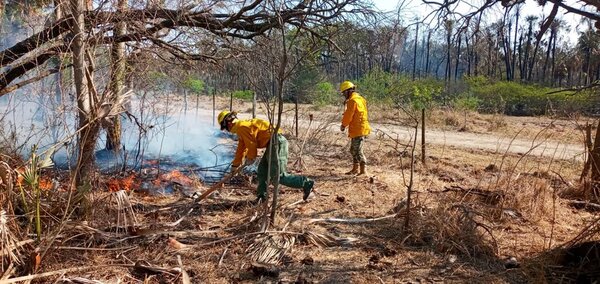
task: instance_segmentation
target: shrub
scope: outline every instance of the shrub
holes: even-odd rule
[[[330,104],[334,104],[335,102],[339,101],[339,97],[334,86],[329,82],[321,82],[316,84],[315,90],[310,96],[312,103],[317,106],[320,107]]]
[[[202,93],[205,89],[205,84],[203,80],[197,79],[191,78],[193,77],[188,77],[183,83],[184,87],[190,91],[191,92],[198,95]]]
[[[252,100],[253,98],[254,92],[251,90],[237,90],[233,92],[232,96],[237,99],[248,100]]]

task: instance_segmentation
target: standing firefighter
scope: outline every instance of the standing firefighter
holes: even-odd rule
[[[252,165],[257,155],[257,150],[264,148],[266,149],[259,163],[257,170],[258,187],[257,188],[257,201],[262,201],[266,200],[268,183],[267,182],[267,175],[269,167],[269,163],[272,159],[270,175],[272,183],[278,175],[280,184],[293,188],[303,188],[303,199],[307,200],[314,186],[314,181],[303,176],[294,175],[288,174],[286,170],[288,157],[288,143],[286,138],[280,133],[277,134],[279,148],[277,153],[273,147],[271,155],[269,155],[269,146],[272,130],[269,122],[261,119],[241,120],[237,118],[237,113],[224,110],[218,116],[218,121],[222,130],[226,130],[238,136],[238,145],[232,165],[233,171],[239,167],[245,156],[245,165]]]
[[[366,159],[362,148],[363,142],[368,134],[370,134],[370,128],[368,120],[367,102],[359,93],[355,92],[356,87],[351,81],[346,81],[340,84],[340,92],[345,96],[345,105],[346,105],[341,124],[340,130],[343,132],[348,126],[348,135],[351,139],[351,146],[350,151],[353,161],[353,169],[345,174],[356,174],[361,175],[366,174]]]

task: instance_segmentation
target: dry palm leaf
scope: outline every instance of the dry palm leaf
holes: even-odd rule
[[[0,254],[1,264],[0,268],[4,269],[5,265],[4,260],[4,256],[8,256],[9,262],[20,264],[21,262],[20,257],[19,259],[20,253],[16,248],[18,247],[17,243],[18,241],[16,237],[12,232],[8,220],[8,216],[4,210],[0,210]]]
[[[291,234],[278,234],[276,235],[266,234],[256,238],[253,244],[251,244],[247,250],[247,255],[253,262],[261,264],[269,264],[274,265],[279,264],[285,254],[292,249],[295,242],[295,236]]]
[[[120,190],[114,193],[117,204],[117,229],[121,225],[126,228],[133,228],[137,225],[137,221],[135,215],[130,199],[125,190]]]
[[[359,240],[357,238],[347,237],[338,237],[330,235],[316,233],[314,232],[304,232],[303,237],[309,242],[320,247],[344,246],[348,246],[352,244]]]

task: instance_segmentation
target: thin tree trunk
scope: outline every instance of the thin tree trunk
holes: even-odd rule
[[[515,19],[515,28],[513,44],[512,57],[511,67],[512,75],[512,80],[515,80],[516,74],[515,68],[516,62],[517,39],[518,35],[519,25],[518,27],[520,11],[520,8],[517,4],[516,8]]]
[[[457,36],[458,41],[456,55],[455,64],[454,77],[454,81],[456,82],[459,76],[458,77],[458,72],[460,60],[462,39],[462,36],[460,32]]]
[[[298,99],[298,95],[296,95],[295,100],[295,135],[297,139],[299,136],[299,110]]]
[[[520,75],[520,80],[521,82],[524,78],[523,67],[523,53],[522,46],[523,38],[521,35],[519,38],[518,54],[519,53],[518,57],[518,61],[519,65],[518,64]]]
[[[212,93],[212,101],[213,119],[213,126],[215,126],[216,116],[216,90],[213,90]],[[253,104],[253,118],[255,118],[255,107]]]
[[[590,168],[591,163],[593,159],[592,155],[593,143],[591,136],[592,125],[588,123],[586,126],[585,131],[585,146],[587,154],[587,156],[585,162],[584,167],[580,176],[580,183],[584,178],[588,176]]]
[[[471,76],[471,66],[472,52],[471,47],[469,41],[468,32],[466,32],[465,35],[465,45],[467,60],[467,65],[466,72],[468,76]]]
[[[112,65],[112,75],[110,88],[113,96],[111,100],[113,104],[119,103],[120,99],[123,94],[126,68],[125,55],[125,42],[121,43],[113,43],[111,55]],[[118,115],[111,119],[111,123],[106,130],[107,134],[106,145],[106,149],[117,152],[121,147],[121,120]],[[115,36],[121,36],[126,34],[126,26],[125,21],[120,21],[115,24]],[[127,10],[127,0],[118,0],[117,7],[117,11],[124,12]]]
[[[430,52],[431,36],[431,30],[429,30],[427,38],[426,56],[425,73],[427,75],[429,75],[430,56]]]
[[[591,173],[592,189],[597,197],[600,192],[600,120],[598,120],[594,142],[594,146],[591,153],[592,153],[591,168]]]
[[[257,96],[256,92],[253,92],[252,105],[252,118],[256,118],[256,108],[257,100]],[[213,97],[214,99],[214,94]]]
[[[425,164],[426,162],[426,151],[425,132],[425,128],[426,130],[425,123],[425,108],[422,109],[421,120],[421,158],[422,164]]]
[[[94,170],[95,162],[95,147],[99,129],[98,124],[94,119],[93,102],[86,79],[86,72],[85,51],[86,47],[84,38],[85,32],[85,19],[83,14],[85,5],[84,0],[70,0],[70,6],[73,19],[72,33],[73,35],[71,48],[73,55],[73,72],[78,108],[78,129],[80,129],[78,136],[78,162],[75,171],[75,178],[79,193],[80,201],[84,206],[87,206],[87,192],[90,188]]]
[[[547,49],[543,67],[542,72],[542,79],[541,77],[542,83],[546,83],[546,73],[548,66],[550,56],[551,52],[552,42],[554,39],[554,30],[552,30],[550,34],[550,36]]]
[[[414,49],[413,60],[412,79],[414,81],[416,77],[416,70],[417,54],[418,40],[419,24],[417,23],[415,32]]]
[[[541,40],[541,37],[540,40],[536,40],[536,45],[535,43],[534,49],[529,65],[528,77],[528,81],[531,81],[533,77],[533,71],[535,64],[537,60],[536,56],[539,49],[539,45]]]

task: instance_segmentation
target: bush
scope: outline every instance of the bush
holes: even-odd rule
[[[248,100],[252,100],[253,98],[254,92],[251,90],[237,90],[232,93],[232,96],[237,99]]]
[[[316,84],[315,90],[310,96],[312,103],[317,106],[320,107],[327,105],[336,103],[339,99],[336,89],[330,82],[321,82]]]
[[[468,112],[471,111],[477,111],[480,101],[478,98],[470,94],[463,94],[453,99],[452,104],[453,108],[458,111]]]
[[[199,79],[194,79],[190,77],[183,82],[184,87],[190,91],[191,92],[198,95],[202,93],[205,89],[205,82]]]

